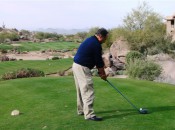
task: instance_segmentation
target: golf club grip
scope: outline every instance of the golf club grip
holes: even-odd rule
[[[116,91],[117,89],[117,92],[123,96],[128,102],[128,104],[129,102],[131,106],[132,105],[135,109],[139,111],[139,109],[128,99],[118,90],[120,89],[118,89],[111,83],[107,80],[105,80],[109,83],[107,84],[111,84],[109,85],[114,88]]]

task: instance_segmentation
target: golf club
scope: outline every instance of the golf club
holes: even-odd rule
[[[123,96],[128,102],[129,104],[133,106],[133,108],[134,108],[141,114],[148,114],[148,110],[146,109],[141,108],[139,109],[128,99],[116,88],[113,84],[106,79],[106,80],[110,86],[114,88],[116,91],[117,89],[117,92]]]

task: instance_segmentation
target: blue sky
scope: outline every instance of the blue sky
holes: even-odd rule
[[[134,9],[138,7],[139,3],[143,3],[143,0],[0,0],[0,27],[4,22],[7,28],[11,28],[24,29],[34,30],[40,28],[54,28],[77,29],[81,29],[95,27],[104,27],[109,29],[116,27],[123,24],[123,18]],[[154,11],[158,13],[164,17],[175,14],[175,7],[174,9],[175,1],[173,0],[145,0],[148,4]]]

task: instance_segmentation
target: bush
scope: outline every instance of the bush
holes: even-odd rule
[[[155,62],[148,61],[137,59],[138,60],[133,61],[135,62],[131,61],[130,62],[127,66],[127,72],[129,76],[129,77],[139,79],[148,80],[152,81],[161,74],[162,69],[161,66],[157,65],[159,64],[153,63]]]
[[[59,60],[61,58],[57,57],[53,57],[52,60]]]
[[[61,35],[59,35],[55,33],[39,32],[38,31],[35,35],[35,38],[42,40],[42,39],[55,38],[53,39],[58,40],[60,36]]]
[[[16,79],[16,73],[14,72],[7,72],[9,73],[5,73],[2,77],[2,79],[7,80],[12,79]]]
[[[6,61],[10,61],[10,58],[9,57],[4,55],[5,56],[0,57],[0,61],[3,61],[1,62]]]
[[[169,56],[174,59],[175,59],[175,52],[171,52],[170,54],[169,52]]]
[[[155,55],[161,53],[162,51],[156,47],[151,47],[153,48],[148,48],[148,55]]]
[[[3,54],[7,53],[7,50],[4,49],[0,49],[0,52]]]
[[[39,70],[28,68],[22,68],[22,69],[12,72],[5,73],[2,77],[2,79],[6,80],[20,78],[35,77],[41,77],[45,76],[44,72]]]
[[[19,39],[19,35],[16,33],[11,33],[4,32],[0,33],[0,42],[2,42],[2,44],[5,40],[6,39],[10,39],[12,41],[18,41]]]
[[[117,72],[116,70],[116,75],[124,75],[125,73],[125,71],[123,70],[118,70]]]
[[[18,41],[20,37],[19,36],[17,33],[13,33],[9,34],[8,38],[13,41]]]
[[[169,46],[170,50],[175,50],[175,41],[171,42],[171,44]]]
[[[133,63],[135,59],[139,59],[143,58],[143,56],[140,52],[136,51],[132,51],[128,52],[126,56],[126,60],[127,64],[129,64],[131,60]]]

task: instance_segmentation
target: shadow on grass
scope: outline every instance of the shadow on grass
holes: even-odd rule
[[[98,114],[109,114],[105,116],[103,116],[103,118],[104,120],[114,118],[120,118],[133,115],[136,115],[141,114],[135,109],[123,109],[117,110],[118,109],[114,110],[105,111],[95,112]],[[159,106],[157,107],[153,107],[145,108],[148,110],[148,114],[155,113],[155,112],[170,111],[174,110],[175,112],[175,106]]]
[[[149,107],[148,109],[150,114],[151,113],[164,111],[168,111],[175,110],[175,106],[160,106],[156,107]]]
[[[138,111],[134,109],[122,109],[118,110],[113,110],[105,111],[95,112],[98,114],[105,114],[105,113],[109,115],[103,116],[103,118],[104,120],[114,118],[120,118],[133,115],[137,115],[138,113]]]

